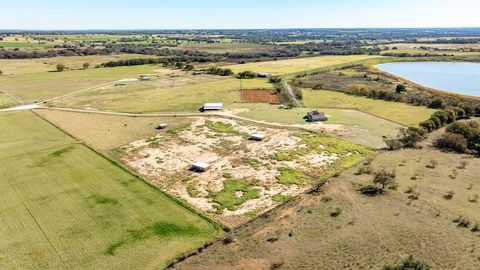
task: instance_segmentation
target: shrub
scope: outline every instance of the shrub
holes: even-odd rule
[[[433,145],[438,148],[442,149],[446,149],[456,151],[460,153],[464,153],[468,148],[468,143],[464,136],[463,135],[450,133],[445,133],[434,140]]]
[[[444,105],[444,100],[441,98],[439,97],[435,97],[437,98],[432,99],[429,104],[428,106],[429,108],[438,109],[444,108],[445,104]]]
[[[337,207],[338,208],[333,209],[330,213],[331,218],[332,217],[336,217],[340,215],[341,213],[341,209]]]
[[[238,74],[238,78],[243,79],[252,79],[257,77],[257,74],[251,71],[245,71],[243,72],[242,72]]]
[[[396,87],[396,93],[401,94],[399,93],[406,92],[406,86],[403,84],[398,84]]]
[[[388,172],[384,169],[381,170],[374,173],[374,175],[373,184],[381,185],[380,190],[382,190],[382,191],[387,187],[392,185],[395,183],[395,179],[396,177],[395,172]]]
[[[427,264],[423,262],[414,259],[413,256],[409,256],[408,258],[403,261],[400,265],[396,266],[386,266],[385,265],[384,270],[429,270],[430,266]]]
[[[397,150],[403,148],[404,145],[403,144],[400,140],[391,138],[388,138],[384,140],[385,144],[386,144],[388,149],[392,151]]]
[[[430,119],[425,121],[424,121],[419,124],[419,126],[425,129],[426,131],[431,132],[435,130],[436,129],[436,125],[435,122],[434,122]]]
[[[443,195],[443,198],[447,200],[449,200],[453,199],[453,197],[455,193],[456,192],[450,191],[447,192],[447,193]]]
[[[61,72],[65,70],[66,68],[66,66],[62,64],[57,64],[56,67],[57,72]]]

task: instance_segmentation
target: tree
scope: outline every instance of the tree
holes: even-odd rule
[[[403,143],[404,147],[409,148],[414,148],[416,147],[418,142],[422,141],[424,139],[425,131],[421,129],[412,127],[408,127],[410,128],[402,128],[398,136],[399,141]]]
[[[436,126],[436,124],[430,119],[425,121],[424,121],[419,124],[420,127],[424,128],[427,132],[431,132],[435,130]]]
[[[432,100],[429,104],[428,107],[431,108],[436,109],[440,109],[445,107],[444,100],[442,98],[438,97],[437,97],[433,99]]]
[[[57,64],[56,67],[57,72],[61,72],[65,70],[66,66],[65,68],[65,65],[61,64]]]
[[[383,167],[382,170],[375,172],[374,175],[373,183],[381,186],[379,189],[379,190],[384,191],[386,187],[391,186],[394,184],[395,184],[395,179],[396,177],[395,172],[387,172]]]
[[[447,133],[445,133],[439,137],[434,140],[433,145],[438,148],[443,149],[447,149],[456,151],[460,153],[465,153],[468,147],[468,143],[464,136],[459,134]]]
[[[90,63],[86,62],[83,64],[83,69],[88,69],[90,67]]]
[[[194,65],[190,64],[187,64],[183,69],[186,71],[190,71],[194,69],[195,68]]]
[[[396,87],[396,92],[397,94],[401,94],[402,92],[406,92],[406,86],[403,84],[398,84]]]

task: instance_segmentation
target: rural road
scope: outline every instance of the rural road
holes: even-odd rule
[[[295,95],[293,88],[287,83],[285,82],[283,82],[284,85],[295,104],[294,103],[295,107],[302,107],[302,105],[301,103]]]

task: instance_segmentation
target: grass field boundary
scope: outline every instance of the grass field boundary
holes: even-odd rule
[[[101,157],[109,162],[116,167],[127,173],[143,183],[147,185],[163,195],[164,195],[175,203],[188,210],[199,217],[203,219],[212,225],[217,229],[224,231],[228,230],[228,228],[222,224],[206,216],[195,209],[186,203],[171,195],[163,191],[153,184],[144,179],[138,175],[134,173],[120,163],[108,157],[102,153],[96,150],[81,140],[77,139],[76,137],[60,128],[60,127],[49,121],[38,114],[34,111],[31,111],[40,118],[56,128],[76,141],[79,141],[83,145]]]

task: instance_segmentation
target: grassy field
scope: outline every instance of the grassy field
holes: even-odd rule
[[[428,119],[435,110],[424,107],[407,105],[403,103],[385,101],[353,96],[338,92],[322,90],[318,90],[302,89],[303,93],[303,102],[306,107],[315,108],[338,108],[355,109],[407,126],[417,126],[422,121]]]
[[[89,63],[91,69],[97,65],[110,61],[114,61],[126,59],[143,58],[149,58],[154,56],[131,54],[119,54],[117,55],[101,55],[83,56],[55,57],[49,58],[27,59],[0,59],[0,69],[3,71],[4,75],[15,75],[29,73],[37,73],[41,72],[56,71],[56,64],[62,64],[71,69],[82,69],[84,63]]]
[[[6,108],[11,107],[17,104],[15,100],[12,99],[7,95],[1,92],[0,93],[0,109],[2,108]]]
[[[384,195],[373,197],[366,196],[357,191],[360,184],[372,183],[373,175],[357,175],[357,169],[349,170],[326,186],[319,195],[304,195],[277,209],[264,218],[260,218],[235,230],[231,235],[232,243],[227,245],[220,243],[214,245],[201,254],[190,258],[178,265],[175,269],[279,269],[381,269],[386,265],[397,265],[410,255],[427,264],[433,269],[480,269],[478,242],[479,233],[471,230],[480,220],[478,203],[469,202],[469,198],[480,194],[480,160],[469,158],[466,169],[458,169],[463,158],[459,155],[444,153],[429,149],[423,150],[408,150],[381,154],[374,159],[371,166],[377,171],[382,165],[388,170],[396,170],[398,189],[388,190]],[[453,221],[461,215],[471,223],[467,228],[462,227]],[[436,169],[425,168],[433,158],[439,162]],[[448,177],[456,169],[458,173],[455,179]],[[416,180],[410,179],[417,171],[419,175]],[[453,194],[453,198],[445,199],[446,194]],[[411,199],[411,195],[418,195],[418,199]],[[413,186],[415,193],[407,192]]]
[[[13,76],[4,76],[0,77],[0,88],[4,91],[16,97],[23,102],[33,102],[51,98],[96,86],[117,80],[135,78],[142,74],[148,73],[152,73],[157,69],[163,69],[159,66],[154,66],[147,65],[143,66],[124,67],[81,70],[76,70],[60,72],[45,72],[29,73]]]
[[[267,51],[273,46],[256,44],[246,43],[235,43],[223,42],[221,43],[201,43],[187,44],[183,44],[177,47],[177,49],[186,50],[192,50],[205,52],[217,54],[230,53],[232,52],[237,53],[257,53]]]
[[[307,123],[303,118],[306,113],[317,109],[325,113],[329,116],[329,120],[323,123],[330,125],[342,125],[348,131],[335,134],[336,135],[354,142],[374,148],[381,148],[385,147],[382,136],[389,136],[394,137],[402,126],[392,122],[356,110],[344,109],[305,108],[296,108],[288,110],[278,109],[278,106],[265,104],[254,104],[239,103],[228,106],[226,109],[242,111],[237,115],[252,119],[276,123],[287,124],[310,125],[318,125]],[[247,109],[247,111],[240,110]]]
[[[36,42],[26,42],[15,41],[11,42],[0,42],[0,47],[12,49],[10,48],[47,48],[52,47],[52,44],[43,44]]]
[[[165,132],[167,130],[159,130],[155,129],[159,123],[164,123],[168,124],[168,130],[183,126],[192,122],[193,120],[188,118],[168,117],[132,117],[69,112],[44,109],[35,111],[40,115],[57,126],[93,147],[103,152],[115,149],[137,140],[146,139]]]
[[[196,83],[180,86],[172,87],[168,85],[157,87],[153,87],[149,85],[135,84],[122,89],[112,87],[93,91],[59,101],[54,105],[80,108],[91,108],[130,112],[198,112],[198,110],[205,102],[222,102],[226,104],[230,104],[241,101],[240,92],[240,80],[232,78],[213,77],[216,80],[202,83]],[[273,88],[266,80],[260,79],[254,79],[252,80],[243,80],[242,83],[244,89],[258,89]]]
[[[63,269],[68,268],[91,269],[119,268],[126,269],[153,269],[165,267],[169,261],[185,252],[191,251],[214,238],[220,233],[212,224],[178,204],[162,193],[122,170],[30,112],[0,113],[0,165],[0,212],[2,216],[0,230],[0,265],[6,269]]]
[[[230,68],[236,73],[244,71],[263,72],[267,72],[276,75],[281,75],[295,73],[319,68],[338,65],[375,58],[379,56],[355,55],[356,56],[327,56],[303,58],[295,59],[261,62],[243,64],[227,66],[223,68]]]

